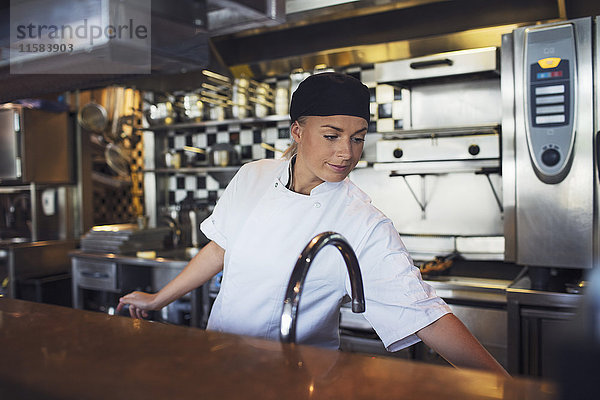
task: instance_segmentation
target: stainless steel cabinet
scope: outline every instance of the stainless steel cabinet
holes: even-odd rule
[[[561,293],[533,290],[529,289],[517,282],[507,290],[508,312],[509,317],[508,324],[508,372],[515,375],[524,375],[549,378],[551,374],[550,367],[558,355],[556,345],[558,339],[556,335],[567,328],[574,318],[582,296],[575,294]]]

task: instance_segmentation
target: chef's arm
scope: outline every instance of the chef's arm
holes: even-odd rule
[[[491,371],[501,375],[510,376],[504,369],[489,353],[469,331],[459,319],[452,314],[446,314],[431,324],[415,333],[421,340],[454,366],[461,368],[473,368]]]
[[[206,283],[214,276],[223,269],[224,261],[224,250],[218,245],[215,242],[211,241],[198,252],[198,253],[176,277],[155,294],[151,294],[142,292],[132,292],[120,298],[117,308],[117,312],[121,311],[125,304],[129,304],[129,311],[132,317],[137,318],[147,317],[147,311],[152,310],[158,310],[191,291]]]

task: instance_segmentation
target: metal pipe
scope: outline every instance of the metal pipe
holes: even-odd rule
[[[280,341],[287,343],[294,343],[296,339],[295,334],[297,321],[298,307],[304,282],[310,266],[315,257],[320,250],[328,245],[332,245],[336,247],[342,255],[346,265],[351,283],[352,297],[352,310],[356,313],[361,313],[365,311],[365,302],[362,278],[357,258],[352,248],[343,236],[334,232],[324,232],[315,236],[307,245],[301,253],[292,272],[287,288],[282,311],[280,327]]]

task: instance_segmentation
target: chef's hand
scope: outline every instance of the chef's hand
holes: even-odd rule
[[[132,318],[142,319],[143,318],[147,318],[149,314],[147,311],[155,310],[155,302],[156,294],[152,294],[136,291],[123,296],[119,299],[119,303],[116,310],[118,314],[127,304],[129,307],[129,312]]]

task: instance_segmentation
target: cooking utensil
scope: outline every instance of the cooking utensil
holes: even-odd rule
[[[146,103],[150,104],[149,109],[145,110],[144,114],[149,124],[153,126],[156,125],[168,125],[177,121],[177,113],[174,104],[174,96],[165,93],[161,98],[161,100],[154,103],[144,100]]]
[[[205,154],[207,152],[203,149],[191,146],[184,146],[183,148],[184,150],[192,152],[201,154]]]
[[[289,94],[287,88],[280,87],[276,89],[275,95],[274,106],[276,116],[277,115],[287,115],[289,111]]]
[[[108,124],[108,117],[106,109],[101,105],[93,101],[81,107],[78,113],[78,121],[81,126],[85,129],[92,132],[97,133],[102,133],[106,128]]]
[[[274,152],[279,152],[283,153],[285,151],[276,148],[268,144],[263,142],[262,144],[261,142],[261,147],[262,147],[267,150]]]
[[[226,143],[217,143],[211,147],[209,154],[209,163],[214,166],[218,166],[223,167],[232,165],[236,165],[239,161],[239,156],[233,145]]]
[[[204,105],[199,95],[195,93],[189,93],[180,97],[177,102],[176,106],[181,109],[179,115],[182,120],[199,122],[204,119]]]
[[[206,163],[206,155],[207,151],[203,149],[191,146],[184,146],[184,151],[188,152],[187,163],[188,166],[198,166],[202,165]]]
[[[112,143],[108,143],[105,149],[105,155],[106,161],[109,167],[121,177],[130,177],[130,166],[131,158],[124,151],[121,147]]]

